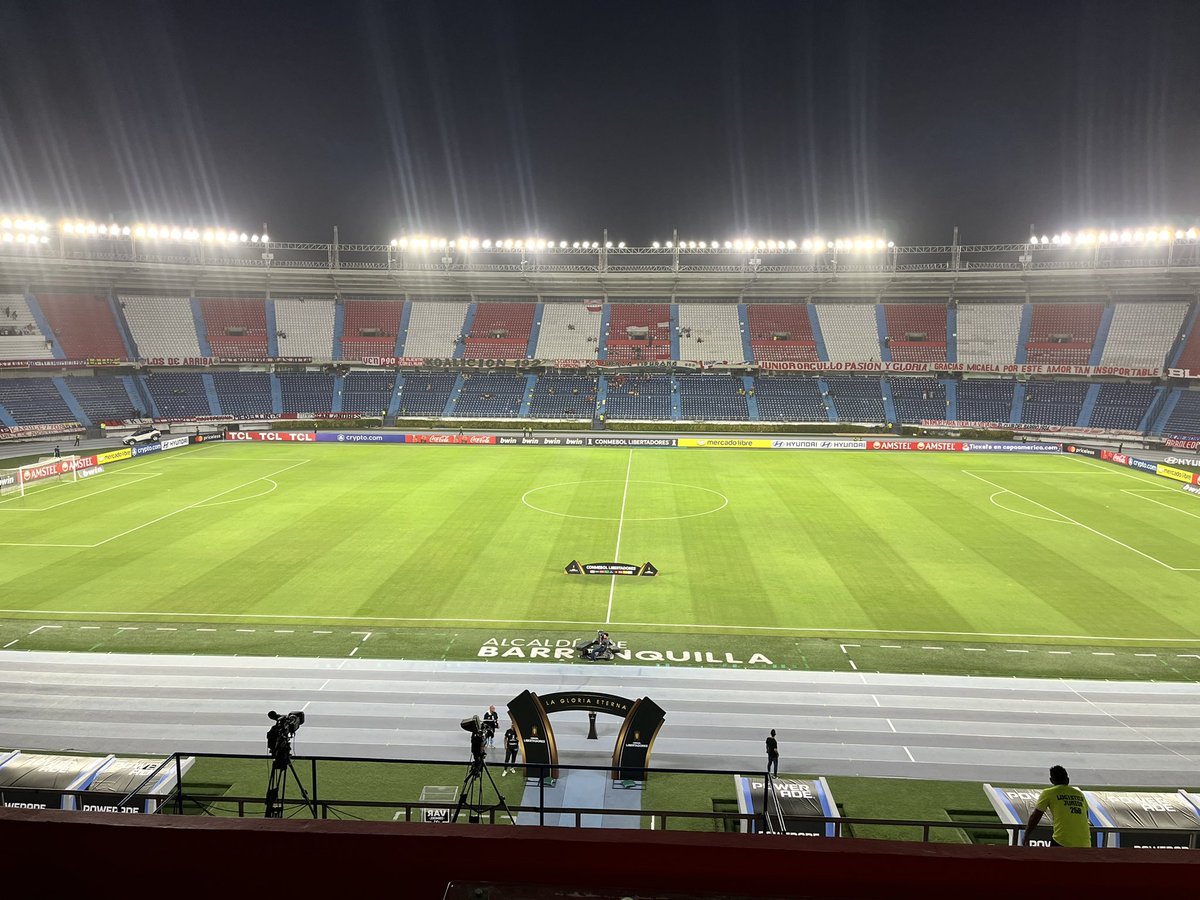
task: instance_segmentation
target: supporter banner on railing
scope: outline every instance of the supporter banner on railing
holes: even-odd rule
[[[1140,436],[1139,432],[1127,430],[1085,427],[1027,424],[1020,424],[955,420],[927,420],[921,422],[921,426],[961,429],[1014,431],[1025,433],[1034,433],[1057,434],[1063,433],[1076,434],[1125,436]]]
[[[1162,376],[1163,368],[1040,364],[1002,364],[930,362],[811,362],[762,360],[756,363],[759,368],[765,370],[805,372],[888,373],[910,373],[937,372],[1024,375],[1112,376],[1130,378],[1157,378]]]
[[[929,441],[921,440],[917,441],[899,440],[867,440],[865,449],[879,451],[901,451],[944,452],[963,451],[965,447],[964,442],[954,441]]]
[[[1200,379],[1200,370],[1196,370],[1175,368],[1169,368],[1167,371],[1168,376],[1175,378]]]
[[[21,440],[46,436],[80,433],[86,430],[82,424],[77,422],[70,423],[25,425],[9,427],[0,426],[0,441],[11,440]]]
[[[289,432],[259,431],[228,431],[225,436],[227,440],[236,441],[300,442],[315,442],[317,438],[316,432]]]
[[[1170,435],[1164,439],[1165,445],[1173,449],[1200,450],[1200,437],[1196,437],[1183,435]]]
[[[200,367],[218,364],[310,364],[314,359],[310,356],[260,357],[167,357],[143,358],[139,360],[140,364],[151,366],[193,366]]]
[[[0,360],[0,368],[23,369],[57,369],[118,366],[123,365],[133,365],[129,362],[114,358],[88,358],[86,359],[38,359]]]

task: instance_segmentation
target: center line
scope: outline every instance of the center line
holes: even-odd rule
[[[619,562],[622,531],[632,462],[633,449],[630,448],[625,479],[620,515],[616,545],[613,562]],[[606,617],[606,624],[611,624],[611,613],[617,575],[611,576],[610,592]]]

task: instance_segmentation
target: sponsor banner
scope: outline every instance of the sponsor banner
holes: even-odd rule
[[[815,817],[819,819],[840,817],[826,779],[805,780],[776,776],[772,782],[776,792],[769,813],[777,828],[780,817],[787,835],[812,837],[833,837],[837,834],[835,823],[811,820]],[[766,783],[763,775],[751,776],[737,775],[735,779],[735,789],[740,813],[762,816],[764,811],[763,804],[766,794]],[[742,820],[740,826],[743,832],[757,832],[757,822]]]
[[[381,416],[359,413],[315,413],[308,417],[317,420],[353,421],[365,419],[377,419]]]
[[[80,478],[85,478],[104,473],[104,468],[101,466],[96,465],[83,468],[77,468],[77,476]]]
[[[0,472],[0,487],[8,487],[16,484],[16,475],[10,472]]]
[[[1127,465],[1131,468],[1137,469],[1141,471],[1145,471],[1156,475],[1158,466],[1156,462],[1139,459],[1140,458],[1130,457]]]
[[[97,464],[107,464],[132,458],[133,454],[131,448],[127,447],[118,449],[98,454],[96,455]]]
[[[769,448],[773,447],[773,441],[766,439],[738,438],[679,438],[677,446],[681,447],[724,448]]]
[[[967,448],[962,441],[947,441],[925,440],[912,441],[908,440],[867,440],[865,449],[880,451],[907,451],[938,452],[961,451]]]
[[[1200,495],[1200,486],[1194,485],[1184,485],[1183,488],[1186,491],[1193,494]]]
[[[586,446],[637,447],[674,447],[678,445],[676,438],[626,437],[585,437]]]
[[[586,446],[586,439],[582,437],[531,437],[497,436],[496,441],[498,445],[560,446]]]
[[[404,443],[435,444],[456,444],[489,445],[498,443],[495,435],[431,434],[404,434]]]
[[[1200,379],[1200,370],[1196,370],[1176,368],[1168,368],[1167,373],[1170,377],[1177,378]]]
[[[70,472],[74,467],[74,461],[59,459],[42,464],[24,467],[18,470],[18,476],[22,483],[27,484],[31,482],[41,480]]]
[[[401,434],[373,432],[360,433],[344,432],[317,432],[316,441],[321,442],[354,443],[404,443],[406,435]]]
[[[1189,832],[1200,830],[1200,813],[1179,793],[1147,792],[1086,791],[1092,815],[1100,826],[1119,829],[1104,836],[1105,846],[1138,849],[1189,849]]]
[[[1064,446],[1065,451],[1072,454],[1080,455],[1092,458],[1101,458],[1102,450],[1098,448],[1074,444],[1068,444]]]
[[[156,452],[161,452],[163,448],[160,444],[152,443],[148,444],[134,445],[131,449],[133,458]]]
[[[1191,466],[1200,468],[1200,458],[1182,457],[1169,456],[1163,461],[1169,465]]]
[[[25,425],[12,427],[0,426],[0,441],[7,440],[18,440],[33,437],[60,434],[82,433],[86,430],[82,424],[77,422],[69,423]]]
[[[315,432],[300,432],[248,431],[244,432],[236,431],[228,431],[225,439],[236,441],[296,442],[315,442],[317,438]]]
[[[623,564],[614,562],[602,563],[581,564],[576,560],[572,560],[564,569],[565,574],[572,575],[590,575],[615,576],[619,575],[632,576],[654,576],[658,574],[658,570],[649,561],[641,565]]]
[[[865,440],[851,440],[777,439],[769,442],[772,449],[821,450],[864,450],[866,444]]]
[[[1061,446],[1057,444],[1036,442],[1032,443],[1010,442],[993,442],[969,441],[965,443],[964,450],[979,452],[1057,453],[1061,452]]]
[[[1108,366],[1034,364],[1006,364],[927,362],[887,362],[873,361],[851,362],[809,362],[764,360],[756,362],[759,368],[765,370],[808,372],[862,372],[907,373],[942,372],[1027,375],[1110,376],[1132,378],[1157,378],[1162,376],[1163,368]]]
[[[162,439],[161,446],[164,451],[186,446],[190,443],[190,438],[186,436]]]
[[[1158,464],[1156,474],[1177,481],[1183,482],[1189,484],[1197,483],[1198,476],[1194,473],[1163,464]]]
[[[214,433],[194,435],[190,437],[191,442],[196,444],[217,441],[224,441],[226,437],[226,432],[214,432]]]
[[[1035,807],[1042,788],[1003,787],[983,784],[984,792],[1002,822],[1008,825],[1025,825]],[[1053,834],[1053,815],[1047,812],[1041,819],[1036,827],[1029,832],[1028,846],[1042,848],[1051,847]],[[1026,835],[1026,829],[1008,831],[1010,844],[1019,845],[1023,843]]]
[[[1200,450],[1200,438],[1184,436],[1169,436],[1164,441],[1165,445],[1173,449]]]
[[[424,357],[364,357],[362,361],[364,364],[372,366],[394,367],[415,368],[422,367],[425,363]]]

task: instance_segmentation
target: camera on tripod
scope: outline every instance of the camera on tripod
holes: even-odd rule
[[[268,713],[268,717],[274,721],[266,736],[268,751],[272,757],[277,768],[285,768],[291,760],[292,740],[300,726],[304,724],[306,714],[302,711],[295,711],[282,715],[271,709]]]
[[[486,748],[485,743],[486,733],[479,716],[478,715],[460,721],[460,727],[471,734],[470,740],[472,764],[477,767],[482,764],[486,757]]]

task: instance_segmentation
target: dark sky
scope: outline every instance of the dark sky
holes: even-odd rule
[[[0,206],[1,210],[257,229],[265,220],[275,240],[326,240],[336,222],[345,241],[386,241],[404,229],[432,234],[597,239],[606,226],[612,239],[647,244],[678,227],[682,238],[833,236],[884,231],[899,244],[948,241],[956,223],[967,242],[1018,240],[1034,222],[1041,231],[1143,224],[1194,224],[1200,214],[1200,2],[733,2],[428,2],[260,3],[10,0],[0,5]]]

